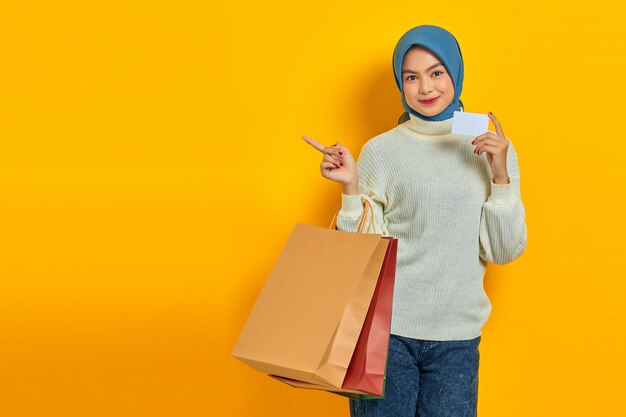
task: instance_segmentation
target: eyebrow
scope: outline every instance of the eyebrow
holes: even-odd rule
[[[433,65],[426,69],[426,71],[429,71],[434,68],[438,66],[443,65],[443,64],[439,62]],[[419,74],[418,73],[412,70],[408,69],[404,69],[403,71],[402,69],[402,74],[408,73],[417,74]]]

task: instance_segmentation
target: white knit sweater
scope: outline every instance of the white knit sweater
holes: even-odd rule
[[[398,238],[397,266],[391,327],[391,334],[426,340],[465,340],[478,337],[491,312],[491,303],[482,286],[487,262],[501,264],[511,262],[525,251],[527,236],[525,211],[520,194],[520,175],[516,151],[509,139],[507,166],[510,184],[494,184],[486,154],[474,155],[473,136],[451,134],[452,118],[438,122],[425,121],[410,114],[410,120],[369,140],[364,144],[357,162],[359,175],[359,195],[342,195],[342,207],[337,216],[337,229],[355,231],[363,209],[363,199],[367,199],[375,210],[374,223],[366,222],[365,231]]]

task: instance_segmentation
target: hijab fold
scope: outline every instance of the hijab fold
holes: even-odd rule
[[[454,111],[463,111],[463,104],[460,98],[464,75],[464,68],[461,50],[456,38],[449,32],[441,27],[430,25],[420,25],[409,30],[399,40],[393,52],[393,68],[395,80],[401,94],[403,106],[406,110],[398,121],[399,124],[409,120],[409,113],[423,120],[430,121],[441,121],[453,117]],[[414,45],[419,45],[426,48],[439,58],[451,77],[454,87],[454,97],[451,103],[439,114],[432,116],[425,116],[417,112],[409,106],[405,100],[402,83],[402,65],[405,54]]]

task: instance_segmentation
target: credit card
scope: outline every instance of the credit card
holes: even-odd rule
[[[488,132],[489,117],[485,114],[455,111],[453,115],[452,132],[454,134],[477,136],[482,134]]]

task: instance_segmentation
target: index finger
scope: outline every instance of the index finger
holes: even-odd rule
[[[496,129],[496,133],[500,136],[504,137],[505,136],[503,132],[502,128],[499,122],[493,113],[489,112],[489,116],[490,116],[493,123]]]
[[[322,144],[307,136],[302,136],[303,141],[304,140],[312,146],[319,151],[323,153],[325,148],[326,147]]]

